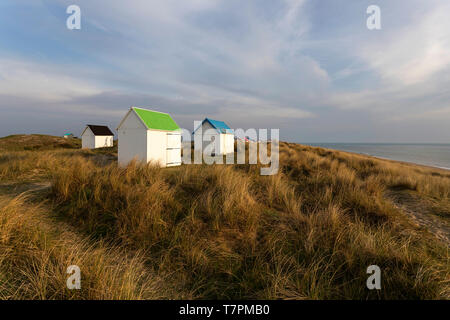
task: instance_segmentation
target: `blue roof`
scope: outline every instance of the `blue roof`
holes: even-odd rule
[[[206,121],[208,121],[211,125],[214,128],[220,133],[232,133],[234,132],[225,122],[211,119],[207,118],[205,118],[202,123],[202,124]],[[197,128],[193,131],[195,132],[198,128]]]

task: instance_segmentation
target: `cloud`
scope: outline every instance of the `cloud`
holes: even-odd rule
[[[206,0],[184,1],[173,0],[161,1],[135,0],[132,4],[116,0],[99,0],[80,3],[82,14],[82,31],[70,31],[65,28],[65,8],[73,2],[66,0],[33,2],[33,14],[24,13],[23,8],[28,2],[7,0],[9,14],[0,20],[0,35],[4,41],[0,46],[0,109],[8,114],[8,120],[1,120],[0,134],[11,133],[23,124],[23,114],[40,112],[39,125],[52,130],[74,130],[89,121],[107,122],[114,125],[131,105],[144,106],[169,112],[186,128],[206,116],[227,121],[234,127],[273,127],[281,129],[281,136],[293,140],[302,136],[314,141],[335,139],[352,140],[357,136],[368,140],[380,133],[398,133],[394,126],[402,127],[413,139],[417,138],[415,130],[405,125],[420,116],[430,124],[429,140],[442,139],[436,132],[446,132],[442,119],[450,120],[448,115],[450,79],[450,25],[445,16],[450,6],[443,0],[396,2],[381,0],[383,30],[372,32],[365,29],[365,10],[370,1],[359,1],[352,4],[342,1],[285,0],[280,2],[268,1]],[[56,125],[54,119],[66,119]]]
[[[411,10],[404,6],[399,10],[385,4],[382,8],[383,29],[379,31],[363,32],[354,36],[355,46],[349,45],[345,47],[352,51],[349,55],[353,57],[352,63],[335,72],[332,78],[334,82],[354,83],[353,88],[346,86],[329,90],[323,102],[328,106],[355,112],[355,115],[366,112],[378,125],[381,130],[405,137],[409,135],[418,141],[423,140],[414,129],[418,125],[416,121],[422,119],[421,127],[428,124],[430,131],[421,130],[420,135],[435,137],[424,139],[429,141],[433,139],[442,141],[443,135],[436,135],[436,131],[447,132],[445,122],[450,122],[448,110],[450,99],[450,24],[446,16],[450,9],[450,5],[444,1],[432,1],[419,4]],[[401,126],[405,132],[400,133],[394,126]]]
[[[448,71],[450,64],[450,21],[447,16],[450,11],[450,4],[443,2],[431,8],[427,8],[424,13],[417,17],[412,24],[405,25],[397,30],[384,30],[385,36],[378,41],[365,45],[361,52],[361,56],[382,78],[394,84],[409,85],[427,81],[437,72]]]
[[[8,59],[0,59],[0,94],[6,95],[17,96],[49,101],[61,101],[69,98],[73,96],[96,94],[100,90],[93,85],[89,85],[86,80],[74,79],[70,74],[70,68],[66,69],[67,73],[61,73],[61,70],[57,70],[51,66],[45,66],[27,61]]]
[[[270,105],[273,111],[280,106],[279,118],[284,114],[298,116],[310,115],[311,112],[299,109],[292,101],[303,92],[321,88],[328,80],[328,75],[312,57],[300,55],[294,44],[298,42],[306,27],[304,20],[298,20],[304,1],[286,1],[276,16],[268,16],[268,20],[260,20],[257,4],[245,4],[235,1],[192,1],[187,2],[171,1],[135,1],[132,7],[121,1],[99,1],[81,4],[82,14],[88,23],[83,24],[83,28],[90,28],[89,23],[96,27],[98,34],[87,33],[79,36],[74,32],[66,34],[66,41],[87,57],[76,56],[71,66],[55,63],[41,66],[29,61],[5,61],[9,85],[5,90],[16,88],[8,93],[34,97],[41,100],[64,101],[69,98],[80,102],[83,97],[104,96],[104,92],[117,92],[123,96],[143,96],[159,97],[166,102],[181,96],[178,106],[184,103],[187,109],[193,104],[209,106],[210,113],[214,113],[224,106],[216,105],[217,101],[246,109],[247,114],[260,115],[265,105]],[[211,15],[217,17],[225,14],[239,25],[238,30],[215,25],[217,29],[205,28]],[[84,65],[80,66],[82,70],[77,70],[81,57],[83,65],[88,56],[116,69],[110,71],[102,65],[92,71],[87,71]],[[67,1],[59,1],[62,9]],[[94,50],[87,47],[97,44]],[[293,94],[294,89],[300,93]],[[91,105],[87,109],[96,107]]]

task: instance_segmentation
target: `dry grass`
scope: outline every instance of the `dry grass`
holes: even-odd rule
[[[52,184],[48,206],[83,239],[87,238],[89,245],[77,240],[63,246],[56,245],[70,237],[43,229],[35,230],[43,218],[34,216],[37,222],[11,233],[11,227],[2,227],[0,236],[9,246],[0,266],[4,297],[29,298],[72,298],[65,288],[65,266],[74,260],[86,266],[88,283],[103,284],[99,289],[89,286],[76,297],[91,298],[186,298],[333,299],[441,299],[450,297],[448,248],[430,234],[414,225],[385,198],[385,191],[392,188],[405,188],[428,200],[443,212],[449,212],[450,174],[445,171],[375,159],[346,153],[283,143],[280,149],[280,172],[273,176],[259,176],[259,166],[241,165],[192,165],[163,169],[150,165],[131,164],[126,168],[118,168],[111,153],[85,151],[11,152],[0,155],[16,160],[10,162],[0,161],[0,177],[25,181],[33,176],[33,170],[40,170],[39,179],[51,178]],[[367,267],[373,264],[380,266],[382,273],[382,291],[370,291],[366,289]],[[41,262],[35,263],[25,254],[31,246],[44,257],[55,255],[55,263],[48,268]],[[19,265],[31,275],[17,284],[5,275]],[[40,274],[40,285],[32,285],[27,292],[16,289],[33,283],[35,274]],[[10,219],[14,220],[21,205],[7,207]],[[40,246],[38,240],[51,234],[53,239],[48,246]],[[20,245],[8,238],[8,234],[19,234]],[[104,265],[115,265],[114,269],[103,273]],[[21,263],[17,264],[15,258],[18,251]],[[49,286],[51,294],[43,295]],[[16,288],[13,295],[8,287]]]
[[[81,147],[81,140],[77,138],[66,139],[61,137],[52,136],[36,134],[32,134],[28,135],[12,135],[5,137],[0,138],[0,151],[4,151],[43,150],[50,150],[63,148],[72,149],[76,149]]]
[[[40,205],[31,205],[26,202],[26,195],[13,198],[0,197],[0,245],[1,249],[0,258],[0,299],[149,299],[168,298],[167,289],[163,279],[154,275],[151,270],[145,267],[142,253],[138,252],[126,255],[118,246],[108,246],[100,242],[94,243],[87,238],[81,236],[66,226],[48,218],[48,214]],[[80,266],[82,278],[82,290],[69,290],[66,286],[66,281],[69,276],[65,271],[70,264]]]

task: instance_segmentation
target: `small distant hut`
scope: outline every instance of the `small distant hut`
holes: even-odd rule
[[[63,135],[63,138],[67,139],[74,138],[74,135],[71,133],[67,133]]]
[[[112,132],[107,126],[97,125],[90,125],[88,124],[85,128],[81,135],[82,141],[82,148],[89,149],[101,148],[106,147],[112,147],[113,145],[114,134]]]
[[[134,159],[146,163],[151,161],[164,167],[181,165],[181,131],[178,125],[169,114],[165,113],[136,107],[131,107],[117,127],[118,135],[118,161],[120,165],[125,165]]]

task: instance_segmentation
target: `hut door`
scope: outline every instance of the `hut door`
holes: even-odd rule
[[[167,142],[166,157],[167,161],[166,166],[174,166],[181,165],[181,133],[179,132],[169,132],[171,133],[167,133]]]

